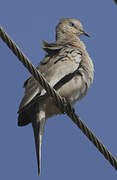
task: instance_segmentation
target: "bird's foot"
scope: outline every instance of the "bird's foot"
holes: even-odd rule
[[[75,112],[75,110],[72,106],[68,99],[67,99],[64,97],[62,97],[63,102],[64,106],[64,109],[62,113],[71,112]]]

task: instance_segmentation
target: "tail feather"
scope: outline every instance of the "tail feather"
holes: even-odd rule
[[[18,121],[18,126],[24,126],[30,123],[31,121],[32,123],[32,124],[34,135],[36,151],[37,160],[38,168],[38,175],[40,175],[41,169],[41,153],[42,137],[44,132],[45,122],[45,112],[41,109],[40,108],[38,103],[35,103],[35,104],[26,110],[21,112],[19,112]]]
[[[38,116],[35,121],[32,122],[32,124],[34,135],[35,141],[36,153],[37,159],[38,171],[38,175],[40,175],[41,171],[41,152],[42,138],[44,132],[45,122],[45,118],[43,118],[40,120]]]

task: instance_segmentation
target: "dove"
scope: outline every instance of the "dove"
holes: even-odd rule
[[[84,43],[80,40],[79,36],[84,35],[90,37],[88,33],[84,31],[83,27],[80,21],[72,18],[61,18],[59,22],[56,27],[56,39],[54,43],[49,43],[42,41],[43,45],[43,49],[45,52],[45,56],[44,58],[37,67],[37,69],[46,79],[51,86],[64,98],[73,106],[74,104],[85,96],[89,88],[93,81],[94,75],[94,68],[93,63],[87,51]],[[54,103],[52,97],[49,97],[44,88],[35,80],[33,76],[31,76],[25,81],[24,85],[25,91],[24,96],[20,104],[18,114],[18,126],[23,126],[27,125],[31,123],[33,128],[34,135],[35,141],[36,152],[38,168],[38,173],[40,176],[41,168],[41,151],[42,139],[44,132],[46,120],[52,116],[62,114],[58,107]]]

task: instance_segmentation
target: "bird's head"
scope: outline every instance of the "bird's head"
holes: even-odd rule
[[[88,33],[85,32],[81,23],[79,23],[81,22],[75,19],[69,18],[64,18],[60,19],[60,21],[58,25],[56,27],[56,31],[58,35],[60,32],[61,36],[62,34],[66,34],[67,33],[72,34],[77,36],[84,35],[88,37],[90,37]]]

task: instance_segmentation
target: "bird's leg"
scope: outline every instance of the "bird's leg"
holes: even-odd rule
[[[63,112],[61,113],[65,113],[65,109],[67,109],[68,112],[73,112],[71,111],[75,112],[75,110],[72,106],[68,99],[64,97],[62,97],[62,98],[64,105],[65,108]]]

